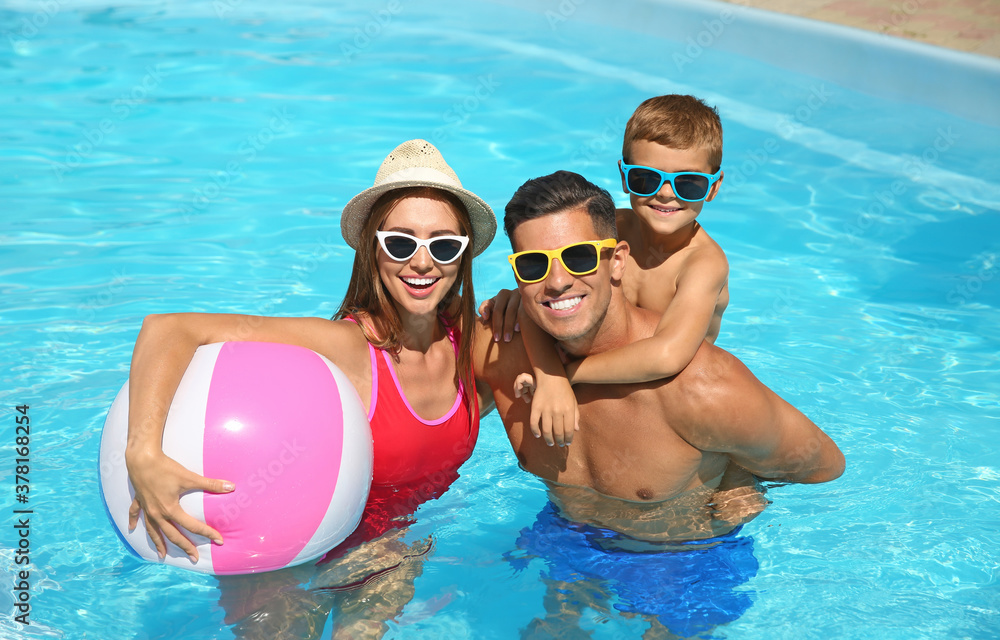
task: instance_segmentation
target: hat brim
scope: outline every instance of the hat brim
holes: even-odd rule
[[[361,239],[361,233],[375,203],[381,196],[390,191],[411,187],[427,187],[452,193],[464,204],[469,215],[473,232],[472,243],[472,255],[477,256],[487,248],[494,238],[497,228],[497,222],[491,207],[483,200],[471,192],[461,188],[422,180],[402,180],[371,187],[355,196],[345,205],[341,220],[341,230],[343,238],[354,250],[359,250]]]

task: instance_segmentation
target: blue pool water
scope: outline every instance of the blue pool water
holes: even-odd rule
[[[831,485],[771,487],[769,509],[744,528],[760,568],[728,596],[751,604],[738,619],[708,632],[719,638],[992,638],[1000,634],[1000,467],[996,460],[1000,433],[1000,130],[907,101],[872,97],[816,76],[795,74],[709,45],[682,66],[673,55],[688,48],[680,33],[659,37],[575,19],[570,2],[532,12],[491,4],[395,2],[267,4],[246,0],[113,6],[55,1],[9,3],[0,12],[0,270],[4,437],[0,473],[0,638],[230,638],[213,578],[137,561],[121,548],[102,512],[95,463],[104,414],[127,375],[131,350],[144,314],[178,310],[330,316],[344,292],[351,253],[339,236],[339,212],[348,199],[369,184],[382,157],[401,140],[422,136],[437,144],[468,186],[499,211],[521,181],[559,169],[572,169],[609,188],[624,205],[614,168],[626,119],[638,103],[651,95],[689,91],[719,106],[726,134],[723,191],[700,218],[730,257],[732,299],[718,342],[836,438],[848,459],[847,473]],[[519,470],[495,415],[485,420],[476,452],[448,494],[422,506],[409,536],[436,539],[412,601],[388,633],[393,638],[512,638],[543,612],[545,563],[517,552],[517,541],[547,503],[542,483]],[[30,405],[30,628],[14,621],[16,553],[14,419],[18,404]],[[582,611],[582,626],[596,638],[639,638],[647,624],[611,609]],[[475,267],[479,296],[513,285],[500,236]]]

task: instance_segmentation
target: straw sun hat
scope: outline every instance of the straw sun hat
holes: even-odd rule
[[[460,199],[468,211],[473,231],[472,244],[473,256],[478,255],[488,247],[495,234],[497,225],[495,216],[490,206],[479,197],[463,188],[456,174],[446,162],[436,147],[421,138],[402,143],[385,158],[376,175],[373,187],[367,189],[350,200],[344,208],[341,220],[341,232],[346,241],[354,250],[359,250],[361,232],[375,202],[388,191],[407,187],[424,186],[448,191]]]

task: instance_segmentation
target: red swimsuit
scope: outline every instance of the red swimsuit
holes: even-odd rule
[[[408,518],[419,505],[442,494],[458,476],[457,470],[472,454],[478,435],[479,426],[478,403],[474,387],[469,394],[461,383],[452,408],[442,417],[427,421],[415,413],[402,391],[389,353],[369,344],[372,372],[371,397],[368,415],[372,431],[374,447],[373,483],[361,522],[355,532],[328,554],[327,559],[337,557],[362,541],[374,539],[388,530],[410,524],[413,520]],[[449,327],[448,336],[457,354],[460,332]],[[473,409],[470,420],[470,402]]]
[[[447,476],[456,476],[455,471],[471,456],[478,434],[478,405],[474,406],[474,420],[470,423],[469,401],[476,403],[474,389],[472,394],[465,394],[464,385],[460,385],[454,404],[445,415],[433,420],[426,420],[417,415],[404,395],[388,352],[378,349],[368,344],[372,366],[372,394],[368,416],[373,433],[374,447],[373,485],[380,486],[400,485],[428,479],[438,484]],[[448,334],[457,355],[459,332],[449,328]]]

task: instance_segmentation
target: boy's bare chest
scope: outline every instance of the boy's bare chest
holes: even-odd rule
[[[623,292],[627,300],[638,307],[660,313],[664,312],[676,293],[679,267],[675,266],[681,261],[666,260],[654,266],[640,264],[630,255],[629,260],[622,283]]]

